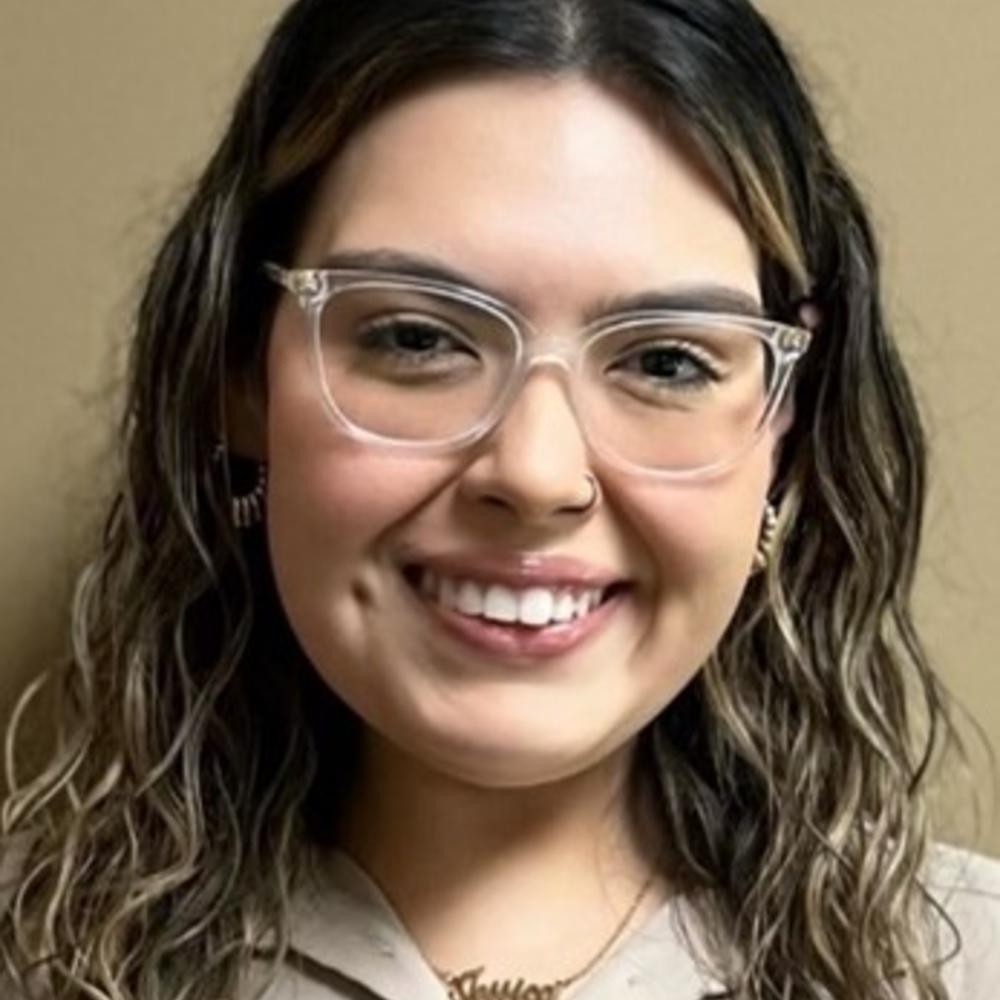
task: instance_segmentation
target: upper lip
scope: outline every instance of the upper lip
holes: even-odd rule
[[[432,570],[435,574],[452,578],[502,584],[514,588],[537,586],[556,588],[603,588],[628,581],[623,575],[570,556],[563,555],[528,553],[455,553],[407,554],[402,563],[404,568],[415,566]]]

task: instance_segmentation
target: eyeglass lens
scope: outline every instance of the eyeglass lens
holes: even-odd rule
[[[509,322],[483,307],[436,292],[372,285],[340,289],[325,303],[319,319],[320,370],[330,397],[349,422],[385,438],[416,442],[445,441],[462,435],[496,412],[517,371],[517,338]],[[584,352],[575,390],[578,416],[594,441],[628,462],[648,468],[680,470],[709,466],[738,453],[753,437],[767,408],[773,364],[769,347],[752,326],[737,319],[672,319],[640,320],[596,335]]]

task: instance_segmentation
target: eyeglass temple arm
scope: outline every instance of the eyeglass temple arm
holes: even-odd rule
[[[324,295],[327,285],[322,272],[310,269],[287,269],[273,262],[267,261],[261,264],[265,274],[295,296],[303,307],[308,307],[310,303],[321,299]]]
[[[295,292],[295,286],[294,278],[291,272],[276,263],[269,261],[264,261],[261,266],[263,273],[290,292]]]

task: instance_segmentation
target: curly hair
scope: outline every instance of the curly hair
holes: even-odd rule
[[[5,853],[21,850],[20,874],[0,928],[6,973],[25,995],[98,1000],[206,1000],[239,995],[252,962],[266,958],[275,973],[288,950],[290,903],[350,786],[360,724],[309,664],[282,614],[260,530],[238,536],[229,521],[230,499],[249,469],[215,456],[214,443],[226,437],[224,395],[235,384],[266,397],[263,360],[276,297],[258,265],[291,255],[325,166],[360,123],[416,84],[468,73],[581,74],[636,97],[650,116],[678,127],[711,170],[757,248],[765,309],[789,319],[805,295],[815,302],[822,325],[794,387],[796,420],[785,439],[774,490],[781,499],[775,554],[767,571],[750,582],[727,632],[697,676],[639,736],[635,781],[654,789],[671,881],[690,892],[703,934],[733,1000],[887,999],[943,1000],[946,988],[923,938],[936,905],[919,877],[930,844],[927,792],[937,754],[965,754],[949,697],[922,650],[909,610],[925,488],[925,441],[910,385],[882,312],[878,249],[860,196],[831,149],[794,65],[765,20],[744,0],[299,0],[281,17],[242,89],[225,134],[153,263],[138,307],[116,448],[116,485],[95,555],[79,579],[72,610],[72,655],[24,690],[9,728],[5,752],[10,790],[1,810]],[[58,746],[26,780],[14,768],[27,708],[46,683],[57,695]]]

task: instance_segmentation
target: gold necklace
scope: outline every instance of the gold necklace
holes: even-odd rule
[[[447,987],[449,1000],[560,1000],[565,989],[591,972],[610,950],[623,933],[652,885],[656,873],[651,873],[627,911],[609,938],[595,955],[578,971],[570,976],[545,984],[534,983],[520,978],[513,980],[494,980],[489,983],[482,983],[481,978],[485,970],[484,965],[455,974],[434,968],[435,973]]]

